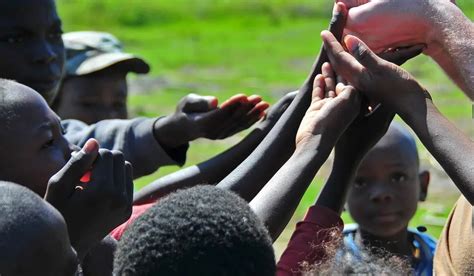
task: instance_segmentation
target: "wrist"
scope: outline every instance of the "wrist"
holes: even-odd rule
[[[177,148],[188,143],[193,140],[189,135],[188,129],[187,125],[174,115],[169,116],[161,117],[156,120],[153,125],[153,133],[156,140],[160,145],[169,148]]]
[[[432,100],[429,98],[424,98],[423,102],[422,102],[415,108],[414,108],[408,112],[399,113],[400,117],[416,132],[421,128],[426,125],[428,114],[433,108],[436,109],[436,108],[433,104]]]
[[[296,148],[293,155],[300,156],[322,157],[324,160],[328,157],[334,146],[334,144],[328,141],[337,141],[333,139],[326,136],[326,138],[322,133],[317,135],[312,135],[299,141],[296,146]]]

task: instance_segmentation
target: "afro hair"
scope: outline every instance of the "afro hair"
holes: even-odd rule
[[[153,206],[133,223],[126,232],[119,243],[115,257],[114,270],[116,275],[228,275],[275,275],[275,259],[271,240],[266,229],[244,200],[232,193],[212,186],[198,186],[193,188],[182,190],[170,195]]]

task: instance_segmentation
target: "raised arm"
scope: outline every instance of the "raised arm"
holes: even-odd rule
[[[349,36],[345,38],[346,45],[351,53],[344,52],[339,42],[329,32],[324,32],[322,36],[328,51],[329,58],[336,71],[362,90],[370,97],[378,100],[393,111],[398,113],[416,133],[424,145],[437,160],[470,203],[474,204],[474,185],[472,181],[474,177],[474,144],[472,140],[460,131],[448,120],[442,115],[434,105],[427,91],[407,72],[396,65],[383,60],[376,56],[364,43],[354,36]]]
[[[432,57],[469,97],[474,101],[474,60],[472,56],[474,49],[474,25],[455,4],[447,0],[366,0],[362,1],[356,0],[337,0],[345,3],[350,7],[348,16],[346,32],[353,34],[365,41],[369,47],[377,53],[387,49],[418,44],[426,45],[425,53]]]
[[[270,132],[260,144],[245,161],[240,164],[235,170],[219,183],[218,186],[224,188],[234,191],[247,201],[251,201],[254,197],[276,172],[288,159],[294,150],[294,143],[297,129],[304,115],[310,104],[313,85],[314,80],[317,74],[321,72],[321,66],[328,59],[323,49],[322,49],[307,79],[304,83],[296,97],[277,123]],[[344,27],[346,10],[344,5],[335,5],[335,8],[329,29],[338,37],[342,36],[342,31]]]
[[[287,94],[282,98],[273,106],[269,110],[265,119],[257,124],[256,128],[237,144],[224,152],[206,161],[196,165],[188,167],[163,177],[144,187],[134,195],[134,204],[141,204],[153,202],[159,198],[179,189],[201,184],[215,184],[219,182],[240,164],[255,148],[269,132],[289,105],[296,95],[296,91]]]
[[[318,75],[315,79],[312,100],[311,104],[302,120],[296,136],[296,150],[289,159],[278,171],[250,203],[251,207],[259,217],[266,225],[273,239],[276,240],[292,216],[301,198],[317,172],[329,155],[339,137],[360,111],[360,95],[350,86],[346,86],[341,83],[334,87],[334,79],[326,78],[322,75]]]

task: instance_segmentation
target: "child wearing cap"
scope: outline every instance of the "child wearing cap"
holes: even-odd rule
[[[66,53],[66,71],[61,88],[53,104],[53,108],[62,119],[76,119],[91,124],[107,119],[127,119],[127,82],[126,77],[129,72],[144,74],[149,73],[150,67],[142,58],[123,52],[121,42],[114,36],[108,33],[89,31],[65,33],[63,37]]]

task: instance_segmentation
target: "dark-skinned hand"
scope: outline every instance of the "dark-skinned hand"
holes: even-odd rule
[[[63,168],[50,179],[44,199],[58,209],[63,216],[67,224],[71,243],[78,253],[81,259],[86,255],[87,251],[98,243],[112,230],[127,220],[131,216],[133,195],[132,167],[130,163],[126,162],[121,152],[100,149],[97,140],[91,139],[84,146],[81,151],[73,153],[71,158]],[[88,180],[81,179],[87,172],[91,173],[87,183],[82,183]]]
[[[200,96],[195,94],[191,94],[181,99],[174,114],[160,119],[156,121],[154,132],[156,138],[159,143],[170,148],[175,148],[194,140],[198,138],[219,139],[224,139],[251,126],[265,115],[264,111],[269,107],[268,103],[262,101],[261,96],[253,95],[248,97],[242,94],[235,95],[226,101],[219,107],[216,98],[211,96]]]

